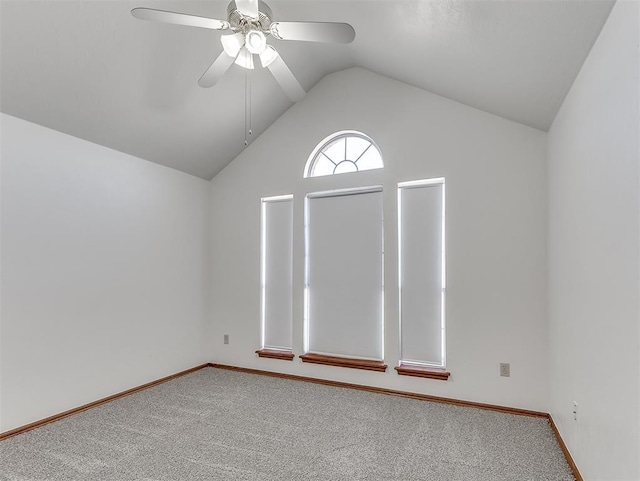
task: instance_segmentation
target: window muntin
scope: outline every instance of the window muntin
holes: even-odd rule
[[[363,133],[355,131],[342,131],[330,135],[318,144],[310,156],[306,164],[304,174],[305,178],[331,175],[382,168],[384,166],[381,153],[374,141]]]

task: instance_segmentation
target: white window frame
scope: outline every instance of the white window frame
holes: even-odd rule
[[[446,221],[445,188],[445,177],[401,182],[397,186],[397,208],[398,236],[398,293],[399,343],[400,363],[404,365],[424,366],[440,368],[446,368],[446,248],[445,225]],[[404,359],[402,351],[402,326],[403,322],[402,315],[402,200],[402,190],[405,189],[425,187],[442,184],[441,246],[441,317],[440,321],[441,329],[441,363],[436,363],[417,360]]]
[[[378,192],[384,193],[382,184],[373,186],[339,189],[307,193],[304,202],[304,279],[303,302],[304,317],[303,322],[303,349],[305,353],[309,353],[310,311],[310,281],[309,277],[310,267],[310,263],[309,240],[310,236],[309,229],[310,222],[309,215],[309,199],[324,197],[331,197]],[[381,311],[381,359],[384,360],[385,352],[385,312],[384,308],[385,302],[384,268],[385,258],[384,235],[384,208],[382,213],[381,236],[381,289],[380,293]],[[349,355],[348,357],[359,359],[374,360],[379,360],[374,358],[355,356]],[[313,351],[314,353],[330,355],[335,357],[335,353],[326,353]]]
[[[266,316],[266,263],[267,259],[266,244],[266,237],[267,219],[266,210],[267,204],[277,202],[290,202],[293,210],[293,194],[281,195],[261,198],[261,210],[260,249],[260,288],[261,292],[260,313],[260,321],[261,325],[260,334],[260,343],[261,349],[279,350],[286,351],[292,351],[292,346],[265,346],[266,336],[266,325],[267,321]],[[293,229],[290,234],[293,239]],[[293,305],[293,291],[292,293],[292,303]],[[293,277],[293,268],[291,274]]]
[[[359,170],[357,172],[380,169],[384,167],[384,160],[380,148],[371,137],[361,132],[353,130],[346,130],[336,132],[324,138],[314,149],[311,153],[305,165],[303,177],[306,178],[320,177],[334,175],[340,175],[340,173],[336,173],[323,175],[312,175],[317,159],[329,145],[340,139],[345,138],[355,137],[363,139],[370,143],[370,146],[365,149],[365,153],[370,148],[374,148],[377,152],[380,158],[381,165],[378,167],[369,169]]]

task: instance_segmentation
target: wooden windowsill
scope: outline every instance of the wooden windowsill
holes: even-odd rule
[[[435,367],[411,365],[405,364],[401,364],[395,367],[395,369],[399,375],[427,378],[439,380],[448,380],[450,373],[444,369]]]
[[[266,348],[255,351],[258,356],[264,358],[278,359],[282,360],[293,361],[294,355],[291,350],[287,350],[267,349]]]
[[[366,360],[354,358],[336,356],[332,356],[312,353],[308,353],[300,356],[300,358],[303,362],[350,368],[360,369],[381,372],[386,372],[387,366],[383,361],[371,360]]]

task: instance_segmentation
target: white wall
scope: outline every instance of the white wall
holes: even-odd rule
[[[640,481],[640,390],[639,220],[639,97],[638,2],[618,1],[566,99],[549,133],[548,148],[549,172],[549,281],[551,412],[582,474],[587,481]],[[578,421],[573,421],[572,402],[578,401]]]
[[[4,431],[206,362],[201,338],[208,309],[209,182],[2,114],[1,254],[2,258],[0,356],[1,382],[0,431]]]
[[[324,78],[303,100],[288,111],[212,181],[214,279],[209,351],[211,360],[215,362],[539,410],[547,411],[546,244],[546,134],[462,105],[356,67]],[[332,188],[383,183],[385,191],[386,360],[390,369],[385,374],[331,367],[257,358],[253,352],[259,347],[259,255],[260,197],[294,193],[294,352],[302,355],[303,197],[306,192]],[[447,184],[448,367],[453,375],[447,382],[398,376],[393,369],[398,361],[396,182],[445,176]],[[303,168],[310,152],[327,134],[346,129],[361,130],[379,144],[386,162],[384,170],[303,180]],[[511,362],[511,378],[499,377],[499,362]],[[223,345],[223,334],[230,334],[230,345]]]

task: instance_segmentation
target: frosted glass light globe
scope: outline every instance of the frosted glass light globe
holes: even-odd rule
[[[249,51],[253,54],[260,54],[265,50],[266,46],[266,37],[261,31],[257,30],[250,30],[246,35],[246,46]]]

